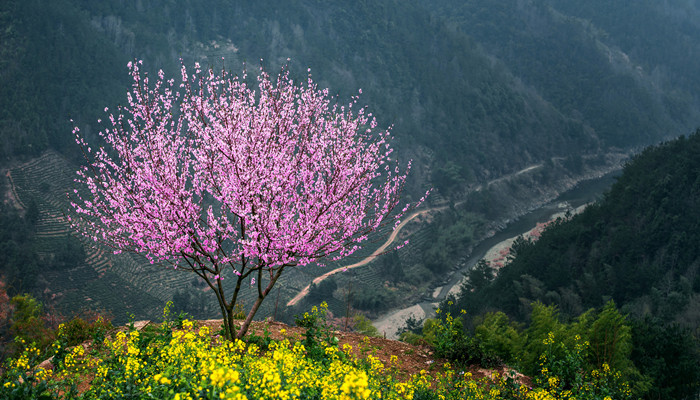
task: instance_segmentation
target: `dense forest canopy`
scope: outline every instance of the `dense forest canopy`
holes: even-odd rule
[[[626,148],[646,144],[685,130],[699,119],[693,108],[697,100],[693,90],[697,79],[684,65],[692,65],[698,54],[687,39],[697,36],[689,23],[667,27],[660,39],[655,35],[642,44],[629,38],[648,37],[637,30],[666,26],[672,16],[662,14],[650,24],[655,4],[634,5],[641,15],[612,30],[596,9],[609,16],[628,12],[625,6],[577,9],[554,1],[461,2],[441,1],[436,4],[391,1],[346,3],[306,1],[231,4],[223,1],[177,2],[157,0],[120,3],[61,0],[48,4],[38,1],[8,1],[3,4],[0,18],[4,18],[3,57],[2,135],[5,158],[19,154],[37,154],[50,146],[72,155],[76,150],[67,126],[69,117],[93,128],[105,105],[122,103],[127,82],[125,64],[131,58],[143,58],[149,68],[176,72],[181,58],[187,63],[197,60],[218,68],[224,56],[227,69],[241,70],[243,62],[255,66],[260,62],[273,71],[291,59],[292,69],[301,77],[309,66],[321,84],[346,97],[363,88],[365,100],[386,125],[395,124],[395,132],[406,152],[434,170],[456,168],[462,179],[438,176],[451,185],[463,185],[518,169],[548,158],[603,151],[610,146]],[[659,57],[672,47],[680,57]]]
[[[566,116],[585,122],[607,146],[628,146],[632,144],[645,144],[683,125],[697,123],[698,87],[700,80],[687,69],[700,57],[700,28],[697,23],[700,13],[695,3],[690,1],[666,2],[626,2],[546,0],[488,2],[439,0],[435,7],[456,29],[473,37],[485,51],[497,58],[526,86],[536,91]]]

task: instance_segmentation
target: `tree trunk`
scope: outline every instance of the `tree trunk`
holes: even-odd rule
[[[242,339],[246,333],[253,319],[261,304],[265,298],[270,292],[279,277],[284,269],[284,265],[275,273],[265,289],[259,296],[249,312],[241,328],[238,332],[236,336],[237,339]]]
[[[224,330],[226,339],[233,341],[236,336],[235,322],[234,321],[233,314],[234,304],[230,304],[232,305],[226,309],[226,317],[224,321]]]
[[[249,312],[243,324],[238,332],[236,336],[237,339],[242,339],[247,332],[254,316],[265,297],[258,297],[258,298]]]

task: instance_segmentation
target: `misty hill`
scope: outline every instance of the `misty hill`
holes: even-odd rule
[[[683,132],[699,120],[692,111],[697,95],[687,83],[695,78],[690,70],[679,68],[698,59],[696,48],[683,49],[682,58],[653,56],[668,49],[667,42],[692,37],[697,32],[672,25],[663,40],[651,41],[642,53],[623,47],[622,38],[640,35],[632,22],[629,30],[601,31],[595,20],[568,14],[543,2],[514,1],[494,3],[441,1],[441,8],[415,2],[336,2],[296,1],[230,5],[223,1],[186,2],[142,1],[124,5],[62,0],[48,4],[38,1],[4,1],[3,63],[2,132],[5,154],[37,154],[49,146],[74,154],[68,119],[93,128],[104,107],[122,102],[128,79],[124,65],[131,58],[144,58],[147,68],[176,72],[181,58],[220,68],[222,56],[228,69],[240,70],[244,62],[256,69],[262,59],[266,69],[276,70],[290,58],[293,71],[302,78],[308,66],[320,84],[346,98],[363,88],[365,100],[384,125],[395,124],[394,132],[404,149],[404,157],[415,157],[432,170],[456,166],[459,176],[442,177],[446,185],[466,184],[520,169],[548,158],[600,152],[611,146],[626,148],[648,144],[675,132]],[[634,6],[645,16],[654,11],[651,4]],[[668,26],[665,13],[652,26]],[[670,81],[660,88],[653,79]]]
[[[428,2],[457,30],[471,36],[481,45],[483,50],[503,64],[524,86],[536,92],[565,116],[584,123],[607,146],[626,146],[646,143],[689,124],[692,130],[698,119],[697,105],[700,79],[690,71],[700,55],[700,10],[694,1],[655,2],[651,1],[628,3],[624,2],[551,0],[514,0],[494,2],[439,0]]]
[[[675,2],[662,6],[650,1],[627,6],[591,6],[562,1],[439,2],[382,0],[349,2],[304,0],[251,2],[142,0],[131,2],[9,0],[0,3],[0,155],[0,164],[19,181],[6,180],[2,189],[18,198],[3,203],[3,214],[22,230],[1,236],[8,249],[4,271],[11,271],[18,287],[42,292],[55,275],[66,278],[58,292],[87,276],[92,284],[80,283],[90,294],[76,293],[70,304],[84,304],[86,297],[109,308],[116,299],[98,298],[108,287],[125,287],[127,299],[147,291],[137,311],[145,312],[179,291],[188,291],[190,278],[177,276],[154,287],[146,278],[139,283],[126,278],[147,269],[139,258],[114,258],[104,249],[88,249],[71,262],[63,260],[76,246],[60,217],[68,208],[61,195],[70,189],[70,177],[81,157],[71,135],[71,117],[90,141],[96,141],[104,107],[123,103],[129,82],[125,63],[139,57],[151,73],[162,67],[169,75],[176,75],[181,61],[240,71],[244,64],[253,71],[261,64],[272,73],[289,61],[293,76],[303,79],[309,66],[316,82],[331,89],[344,102],[362,88],[361,103],[367,103],[382,127],[392,124],[400,160],[415,159],[406,194],[414,197],[430,186],[437,189],[430,199],[437,206],[456,205],[424,229],[415,229],[412,247],[388,261],[411,292],[425,290],[407,283],[412,279],[429,286],[443,277],[472,244],[487,232],[585,177],[616,167],[620,157],[631,150],[694,129],[700,120],[697,111],[697,78],[691,66],[698,65],[696,9],[690,2]],[[369,296],[384,283],[383,264],[368,268]],[[311,279],[301,275],[281,295],[291,297]],[[20,274],[27,258],[38,260],[30,264],[38,274]],[[61,168],[59,180],[46,172],[46,167]],[[406,301],[400,296],[391,301],[379,296],[379,304]],[[191,305],[201,300],[192,298],[181,301]],[[643,34],[651,26],[658,34]],[[311,276],[323,271],[308,269]]]

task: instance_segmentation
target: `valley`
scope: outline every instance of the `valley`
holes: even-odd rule
[[[389,311],[372,321],[379,331],[385,333],[387,338],[398,338],[395,331],[404,326],[407,318],[412,317],[418,319],[433,318],[435,314],[434,310],[451,295],[456,297],[467,273],[479,260],[484,259],[491,263],[502,263],[514,239],[522,235],[537,234],[541,232],[540,226],[568,214],[573,215],[582,211],[585,206],[600,199],[604,192],[608,190],[619,174],[619,170],[613,170],[600,177],[581,181],[571,189],[559,195],[556,199],[525,214],[508,223],[503,229],[499,230],[477,243],[469,255],[460,261],[460,267],[449,276],[445,284],[434,288],[431,296],[424,297],[420,302],[398,309]],[[530,171],[535,168],[529,168],[520,173]]]
[[[164,303],[180,293],[186,293],[190,311],[202,318],[216,316],[216,311],[207,306],[209,294],[205,287],[192,286],[194,275],[172,271],[169,267],[151,265],[143,258],[127,253],[115,255],[108,249],[94,243],[82,242],[86,252],[72,255],[73,263],[69,266],[37,271],[38,285],[45,301],[67,314],[86,308],[106,311],[117,321],[125,321],[131,313],[140,318],[155,318]],[[509,205],[510,213],[501,215],[498,220],[486,221],[483,238],[475,240],[469,253],[465,253],[460,261],[455,261],[447,274],[431,278],[419,293],[411,286],[405,286],[399,290],[394,304],[404,305],[407,299],[416,299],[424,311],[430,312],[436,303],[445,298],[450,289],[457,286],[462,276],[483,255],[484,251],[497,242],[530,229],[530,225],[542,220],[557,210],[551,204],[561,188],[573,187],[578,181],[606,173],[606,168],[616,168],[612,165],[595,168],[583,177],[564,177],[556,186],[535,188],[540,197],[531,198],[515,197],[525,186],[528,193],[532,193],[532,174],[540,170],[542,166],[532,166],[506,176],[500,177],[474,189],[472,194],[487,190],[499,190],[499,195],[506,196],[509,192],[513,199]],[[5,174],[7,191],[6,204],[26,213],[26,204],[33,203],[38,209],[36,237],[41,243],[40,261],[50,264],[68,241],[76,240],[65,217],[69,209],[69,202],[63,188],[73,186],[71,175],[76,166],[58,154],[49,152],[37,159],[7,170]],[[296,306],[309,292],[311,283],[317,286],[326,278],[338,274],[338,291],[328,300],[334,313],[341,314],[345,303],[342,292],[343,287],[370,282],[380,283],[382,273],[376,269],[385,256],[379,256],[391,246],[408,239],[410,245],[398,251],[399,258],[418,252],[426,231],[439,213],[447,212],[450,207],[437,203],[416,211],[403,220],[394,232],[377,235],[378,243],[365,250],[366,256],[355,263],[321,268],[315,267],[303,275],[285,278],[274,308],[269,304],[261,312],[261,318],[273,315],[281,300],[292,310],[311,306],[317,301],[314,297]],[[352,275],[346,271],[361,267],[365,268],[360,277]],[[276,315],[292,316],[296,311],[280,311]],[[601,189],[599,185],[587,195],[594,195]],[[373,314],[377,320],[385,318],[378,314]],[[463,206],[464,200],[451,208]],[[519,215],[520,210],[530,210],[523,215]],[[600,182],[610,182],[604,178]]]

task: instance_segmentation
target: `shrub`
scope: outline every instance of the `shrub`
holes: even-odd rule
[[[333,335],[331,327],[327,321],[328,305],[324,302],[318,307],[313,305],[311,313],[306,312],[301,317],[297,316],[295,319],[295,324],[306,329],[302,343],[305,347],[308,356],[312,359],[317,360],[325,359],[327,346],[337,346],[339,340]]]
[[[17,343],[34,343],[38,349],[42,350],[48,347],[53,341],[55,337],[55,332],[48,326],[44,317],[43,308],[41,303],[29,294],[14,296],[11,300],[11,305],[13,310],[11,318],[10,334],[16,338],[22,339],[20,342],[16,340],[11,346],[11,354],[16,354],[24,349],[22,346],[18,347]]]
[[[353,317],[353,321],[354,325],[353,330],[364,335],[369,336],[379,337],[380,334],[377,328],[373,325],[371,321],[361,314],[358,314]]]
[[[473,364],[477,364],[487,367],[499,366],[503,363],[496,355],[486,353],[484,347],[479,339],[468,335],[464,331],[461,318],[454,318],[449,311],[440,319],[430,319],[426,320],[423,330],[423,339],[433,347],[437,356],[445,358],[455,363],[460,366],[465,366]],[[441,315],[441,310],[437,309],[437,314]],[[464,309],[460,313],[465,314]]]

